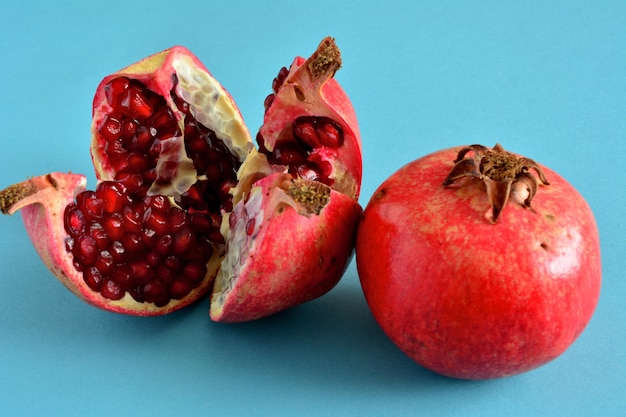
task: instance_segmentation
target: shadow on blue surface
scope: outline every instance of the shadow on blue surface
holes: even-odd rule
[[[237,324],[209,323],[209,331],[212,335],[210,343],[217,343],[228,355],[230,361],[244,372],[247,367],[266,367],[268,371],[289,379],[294,384],[324,384],[332,389],[340,389],[349,386],[371,390],[374,385],[383,390],[394,390],[404,386],[413,390],[431,388],[437,385],[461,384],[466,382],[443,377],[426,370],[409,359],[389,340],[378,326],[367,307],[356,278],[348,273],[340,285],[324,297],[277,315],[253,322]]]

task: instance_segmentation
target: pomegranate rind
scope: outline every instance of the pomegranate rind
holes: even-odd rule
[[[341,64],[340,54],[332,38],[325,38],[312,56],[308,59],[296,57],[283,84],[276,93],[271,105],[266,112],[260,133],[264,139],[264,146],[271,151],[278,142],[291,132],[293,121],[302,116],[327,117],[338,123],[344,133],[344,144],[338,148],[323,147],[313,150],[311,161],[330,163],[332,170],[330,177],[334,182],[332,187],[339,192],[349,196],[355,200],[359,197],[362,178],[362,146],[356,113],[348,96],[334,77]],[[320,67],[324,70],[317,71]]]
[[[243,322],[262,318],[317,298],[328,292],[338,283],[352,257],[357,225],[362,209],[356,201],[319,183],[309,182],[311,186],[328,188],[328,198],[312,211],[293,199],[285,189],[293,181],[288,174],[276,173],[256,182],[248,196],[236,205],[231,216],[239,216],[227,236],[227,252],[222,262],[222,267],[216,279],[211,299],[210,318],[218,322]]]
[[[104,150],[104,140],[97,131],[103,120],[112,110],[106,99],[105,87],[112,79],[122,76],[142,82],[146,87],[164,98],[177,119],[180,131],[184,131],[184,115],[177,107],[170,93],[177,79],[176,93],[190,105],[194,117],[202,124],[215,132],[217,136],[236,157],[242,162],[253,147],[249,132],[232,97],[211,74],[197,57],[185,47],[175,46],[144,59],[104,78],[96,90],[93,103],[91,155],[97,178],[101,180],[114,180],[115,172],[108,162]],[[199,178],[191,160],[186,154],[183,135],[168,140],[167,151],[160,155],[157,165],[157,173],[161,172],[161,166],[166,166],[171,160],[177,164],[177,173],[168,186],[154,184],[147,194],[153,195],[160,194],[176,198],[189,189]]]
[[[33,178],[12,186],[33,190],[11,204],[6,213],[13,214],[19,210],[27,233],[37,253],[53,275],[70,291],[87,303],[107,311],[136,316],[151,316],[167,314],[184,307],[197,300],[210,289],[219,264],[216,252],[209,263],[213,268],[201,283],[182,299],[178,300],[173,299],[165,307],[158,307],[152,303],[139,303],[128,294],[118,300],[111,300],[92,290],[85,282],[81,273],[74,268],[72,255],[67,252],[65,245],[66,235],[63,222],[65,207],[74,201],[76,195],[86,189],[86,176],[59,172]]]

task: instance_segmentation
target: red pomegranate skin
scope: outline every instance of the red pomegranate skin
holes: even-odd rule
[[[378,188],[365,210],[358,232],[356,247],[357,267],[365,297],[377,322],[394,343],[412,359],[426,368],[446,376],[465,379],[487,379],[516,375],[536,368],[560,356],[581,333],[591,318],[599,298],[601,283],[601,262],[598,230],[590,207],[576,189],[556,173],[541,165],[551,185],[540,186],[529,210],[512,202],[505,206],[497,223],[492,225],[484,216],[489,206],[483,181],[466,181],[464,186],[443,187],[442,182],[452,167],[459,147],[435,152],[408,164],[395,173]]]

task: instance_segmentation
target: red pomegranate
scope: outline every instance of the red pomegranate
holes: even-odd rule
[[[191,303],[212,289],[216,276],[220,276],[213,302],[221,312],[212,316],[214,320],[233,321],[249,320],[266,316],[323,294],[340,279],[343,268],[296,269],[288,276],[283,265],[298,262],[279,249],[278,238],[289,241],[295,250],[304,250],[328,228],[327,236],[334,237],[334,222],[339,221],[346,236],[342,241],[333,238],[310,254],[345,266],[351,254],[360,207],[356,201],[360,184],[360,140],[349,101],[332,77],[342,61],[333,39],[326,38],[307,63],[308,67],[328,69],[308,78],[310,71],[300,71],[287,78],[315,105],[305,106],[308,119],[300,119],[302,106],[295,102],[267,107],[266,123],[282,123],[292,129],[311,125],[309,137],[323,136],[328,124],[337,129],[329,134],[343,142],[304,147],[300,157],[309,161],[306,172],[291,160],[260,155],[254,148],[247,129],[232,98],[189,50],[179,46],[160,52],[103,79],[94,96],[91,153],[98,181],[95,191],[85,190],[85,179],[82,175],[54,173],[24,181],[0,192],[0,208],[10,214],[21,209],[25,226],[40,256],[62,283],[90,304],[110,311],[138,315],[156,315],[171,312]],[[235,271],[243,271],[245,282],[262,290],[264,286],[284,287],[289,295],[274,291],[271,306],[251,303],[230,313],[229,298],[240,298]],[[333,101],[320,98],[325,90],[342,95],[342,110],[350,109],[351,119],[343,119],[343,113],[333,113]],[[347,197],[333,189],[335,183],[352,188],[353,194]],[[297,142],[297,136],[281,133],[280,142]],[[276,195],[283,193],[281,202],[265,198],[265,193]],[[239,220],[250,224],[251,215],[259,224],[242,227]],[[286,203],[297,209],[298,216],[292,216]],[[308,199],[318,201],[313,212],[305,208],[313,204]],[[264,276],[254,279],[255,269],[261,269]],[[345,163],[357,172],[341,170]],[[300,234],[311,228],[319,234]],[[272,270],[262,260],[280,267]],[[264,190],[261,198],[256,197],[258,188]],[[281,96],[275,81],[275,97]],[[344,152],[345,147],[355,151],[353,155]],[[336,58],[327,60],[332,50]]]
[[[601,264],[598,232],[592,212],[582,196],[558,174],[532,160],[508,152],[498,145],[493,148],[474,146],[441,150],[408,164],[392,175],[376,190],[364,212],[356,243],[357,267],[365,297],[377,322],[396,345],[419,364],[440,374],[463,379],[483,379],[510,376],[531,370],[553,360],[565,351],[581,333],[591,318],[599,297],[601,282]]]

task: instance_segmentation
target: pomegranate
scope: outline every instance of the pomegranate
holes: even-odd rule
[[[89,303],[114,312],[141,315],[165,314],[189,304],[208,291],[217,272],[224,244],[220,231],[222,212],[231,208],[229,188],[235,184],[237,170],[254,144],[232,99],[193,54],[185,48],[176,46],[147,58],[105,78],[98,87],[94,98],[91,153],[99,182],[95,190],[85,190],[85,178],[79,175],[55,173],[35,178],[13,186],[2,192],[2,210],[11,214],[20,208],[27,231],[41,257],[63,284]]]
[[[360,141],[356,129],[337,116],[332,121],[326,108],[319,103],[321,127],[313,107],[310,120],[288,120],[294,127],[313,123],[312,137],[330,123],[338,129],[331,134],[344,142],[332,144],[335,153],[323,151],[329,145],[324,142],[306,149],[302,157],[325,162],[325,184],[310,176],[301,175],[283,158],[271,162],[256,151],[234,101],[191,52],[178,45],[147,58],[103,79],[94,96],[91,153],[98,182],[95,190],[85,190],[86,179],[83,175],[53,173],[25,181],[0,192],[0,208],[9,215],[20,209],[28,233],[42,259],[63,284],[87,302],[109,311],[137,315],[160,315],[182,308],[211,290],[220,270],[228,270],[228,283],[220,277],[218,304],[238,295],[232,271],[245,271],[246,283],[261,288],[291,279],[302,284],[283,286],[290,294],[272,293],[276,300],[270,309],[255,305],[222,316],[229,321],[259,318],[320,295],[331,288],[344,272],[334,263],[348,263],[360,208],[354,195],[347,197],[329,187],[334,183],[350,186],[333,164],[344,166],[331,156],[360,160]],[[272,241],[292,235],[291,243],[296,251],[315,243],[298,234],[302,230],[315,229],[308,239],[324,239],[324,228],[332,230],[336,220],[351,226],[342,241],[330,241],[311,253],[317,263],[329,262],[313,275],[299,268],[292,277],[263,265],[263,260],[295,263],[295,258],[285,258],[286,253],[276,251]],[[324,88],[324,81],[308,84],[301,74],[303,93],[313,98]],[[272,225],[283,212],[288,213],[285,202],[297,208],[298,217],[281,216],[281,228]],[[255,197],[258,188],[272,195],[285,191],[281,200]],[[336,151],[350,145],[359,152],[355,157]],[[328,38],[310,60],[320,61],[320,50],[335,42]],[[293,115],[287,105],[275,117],[289,118]],[[262,269],[264,278],[253,279],[255,269]],[[237,215],[228,215],[238,202]],[[265,186],[255,184],[271,176]],[[325,75],[328,82],[335,68]]]
[[[437,373],[461,379],[486,379],[510,376],[531,370],[553,360],[565,351],[581,333],[591,318],[598,300],[601,283],[601,265],[598,230],[591,210],[581,195],[558,174],[532,160],[506,151],[498,144],[493,148],[474,146],[440,150],[406,165],[388,178],[374,193],[364,212],[357,236],[356,251],[357,267],[366,300],[377,322],[394,343],[416,362]]]
[[[282,67],[272,84],[272,93],[266,98],[264,122],[257,135],[259,151],[252,150],[238,172],[238,185],[232,190],[234,210],[224,217],[222,228],[226,241],[227,251],[211,297],[210,315],[214,321],[233,322],[257,319],[321,296],[335,286],[343,274],[353,253],[355,234],[361,211],[358,201],[362,171],[361,144],[356,116],[347,96],[333,76],[341,65],[340,52],[332,38],[325,38],[308,60],[297,56],[289,68]]]

